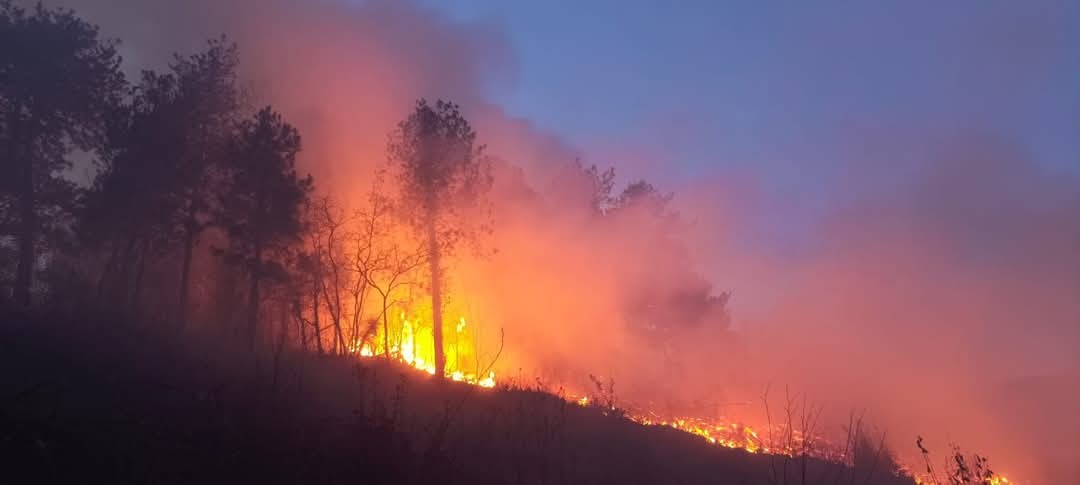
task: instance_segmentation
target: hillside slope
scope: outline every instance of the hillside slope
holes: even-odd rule
[[[713,446],[696,437],[668,428],[642,426],[595,409],[576,406],[545,392],[516,389],[487,389],[442,382],[393,364],[233,346],[222,336],[186,336],[98,319],[66,319],[7,315],[0,326],[0,454],[9,465],[0,469],[0,483],[68,483],[106,480],[111,483],[619,483],[749,484],[850,483],[852,470],[837,465],[758,455]],[[908,484],[907,480],[858,469],[855,483]]]

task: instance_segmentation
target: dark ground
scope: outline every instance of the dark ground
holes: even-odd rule
[[[437,381],[393,365],[262,349],[255,352],[226,338],[201,338],[95,318],[68,319],[0,314],[0,484],[75,483],[302,483],[719,484],[802,484],[802,461],[785,460],[711,446],[700,439],[668,428],[644,427],[597,410],[575,406],[546,393],[524,390],[487,390]],[[806,465],[806,483],[911,484],[905,479],[859,473],[853,481],[850,468],[810,461]]]

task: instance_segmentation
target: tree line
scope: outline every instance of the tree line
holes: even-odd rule
[[[443,321],[448,258],[466,246],[475,246],[491,228],[492,160],[456,104],[422,99],[390,133],[386,163],[378,170],[367,200],[355,209],[318,192],[314,180],[296,165],[304,144],[300,131],[272,106],[252,107],[238,77],[239,48],[226,38],[211,39],[200,52],[175,56],[164,71],[145,70],[133,80],[124,76],[117,44],[71,10],[17,6],[10,0],[0,0],[0,304],[25,310],[94,311],[129,321],[184,329],[194,322],[219,329],[255,344],[259,339],[282,338],[317,352],[343,354],[367,346],[390,357],[405,330],[394,314],[425,300],[438,376],[463,363],[447,361],[445,331],[456,323]],[[659,225],[673,217],[667,205],[671,197],[640,181],[614,196],[614,172],[573,163],[574,179],[587,181],[594,215],[613,218],[626,211],[653,213]],[[691,296],[701,305],[716,304],[707,287]],[[87,165],[94,168],[90,179],[79,178]]]
[[[468,234],[456,220],[458,210],[478,201],[491,182],[482,149],[471,126],[452,102],[419,100],[413,112],[393,131],[380,183],[397,182],[396,198],[374,188],[366,208],[349,215],[327,196],[317,196],[313,178],[298,171],[297,158],[303,146],[300,132],[271,106],[251,110],[238,83],[238,47],[224,38],[211,40],[202,52],[175,57],[164,72],[145,70],[136,80],[125,79],[115,41],[104,39],[96,28],[69,10],[36,6],[25,10],[8,0],[0,2],[0,144],[3,150],[0,192],[0,240],[4,304],[16,307],[103,311],[134,320],[155,321],[184,329],[192,319],[220,321],[255,343],[262,319],[293,323],[300,341],[320,352],[343,353],[381,320],[385,339],[389,339],[389,312],[402,288],[416,284],[420,271],[426,269],[436,348],[442,348],[442,260]],[[95,176],[80,183],[71,175],[74,163],[95,163]],[[372,293],[380,296],[377,318],[362,322]],[[396,238],[404,225],[415,229],[417,243]],[[445,356],[436,352],[438,373],[445,372]]]

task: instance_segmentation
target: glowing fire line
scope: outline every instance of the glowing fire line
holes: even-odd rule
[[[730,449],[738,449],[753,454],[768,454],[795,457],[807,450],[812,457],[836,463],[846,463],[849,458],[844,452],[827,451],[833,447],[820,437],[814,436],[808,437],[796,430],[786,430],[781,426],[774,427],[773,435],[788,437],[785,444],[778,446],[762,439],[754,428],[740,423],[689,417],[675,417],[663,418],[651,412],[635,410],[622,410],[626,418],[640,425],[669,427],[701,438],[708,443]],[[416,321],[409,321],[403,311],[398,318],[399,334],[386,353],[383,347],[381,335],[372,342],[357,342],[348,350],[363,358],[375,358],[384,354],[417,370],[431,375],[435,375],[435,364],[425,356],[433,352],[433,342],[429,342],[432,349],[423,349],[418,337],[419,326]],[[464,353],[475,352],[471,338],[467,331],[468,326],[465,318],[461,316],[455,325],[456,345],[447,347],[448,360],[456,363]],[[454,381],[485,388],[494,388],[497,384],[495,371],[490,370],[483,377],[456,368],[448,370],[447,377]],[[604,407],[587,396],[564,396],[567,401],[582,407]],[[983,485],[1020,485],[1002,475],[994,475]],[[936,485],[929,477],[914,474],[907,470],[917,485]],[[813,440],[814,446],[802,447],[807,440]]]

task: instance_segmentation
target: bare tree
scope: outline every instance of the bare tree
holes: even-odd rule
[[[343,287],[348,283],[344,281],[343,270],[345,231],[347,221],[344,210],[328,197],[323,197],[316,202],[314,209],[314,252],[320,267],[320,292],[330,316],[334,342],[333,353],[343,353],[346,349],[344,332],[342,328],[343,308],[341,297]]]
[[[390,357],[390,309],[395,302],[395,294],[415,281],[412,277],[428,260],[425,241],[409,241],[404,231],[396,231],[398,218],[394,217],[395,208],[390,199],[379,192],[377,182],[370,194],[368,206],[358,213],[359,228],[354,235],[355,249],[352,268],[363,281],[364,286],[373,290],[379,295],[381,304],[376,321],[382,322],[383,356]]]
[[[297,257],[297,269],[299,274],[303,275],[303,285],[307,287],[298,294],[295,309],[295,317],[303,323],[310,325],[314,332],[313,338],[318,353],[322,355],[325,351],[321,320],[321,306],[320,299],[324,282],[325,263],[322,253],[322,235],[317,224],[318,216],[317,206],[315,202],[309,201],[305,210],[305,219],[308,230],[306,234],[305,248]],[[303,319],[303,310],[306,306],[311,313],[311,320]]]
[[[350,231],[347,238],[353,251],[347,255],[350,264],[346,269],[353,275],[349,285],[349,295],[351,299],[351,319],[349,331],[349,340],[350,350],[357,351],[366,343],[367,337],[375,329],[369,328],[361,334],[360,328],[366,302],[370,287],[367,274],[372,263],[372,243],[373,235],[361,229]],[[363,214],[361,211],[354,219],[359,223],[363,223]]]

